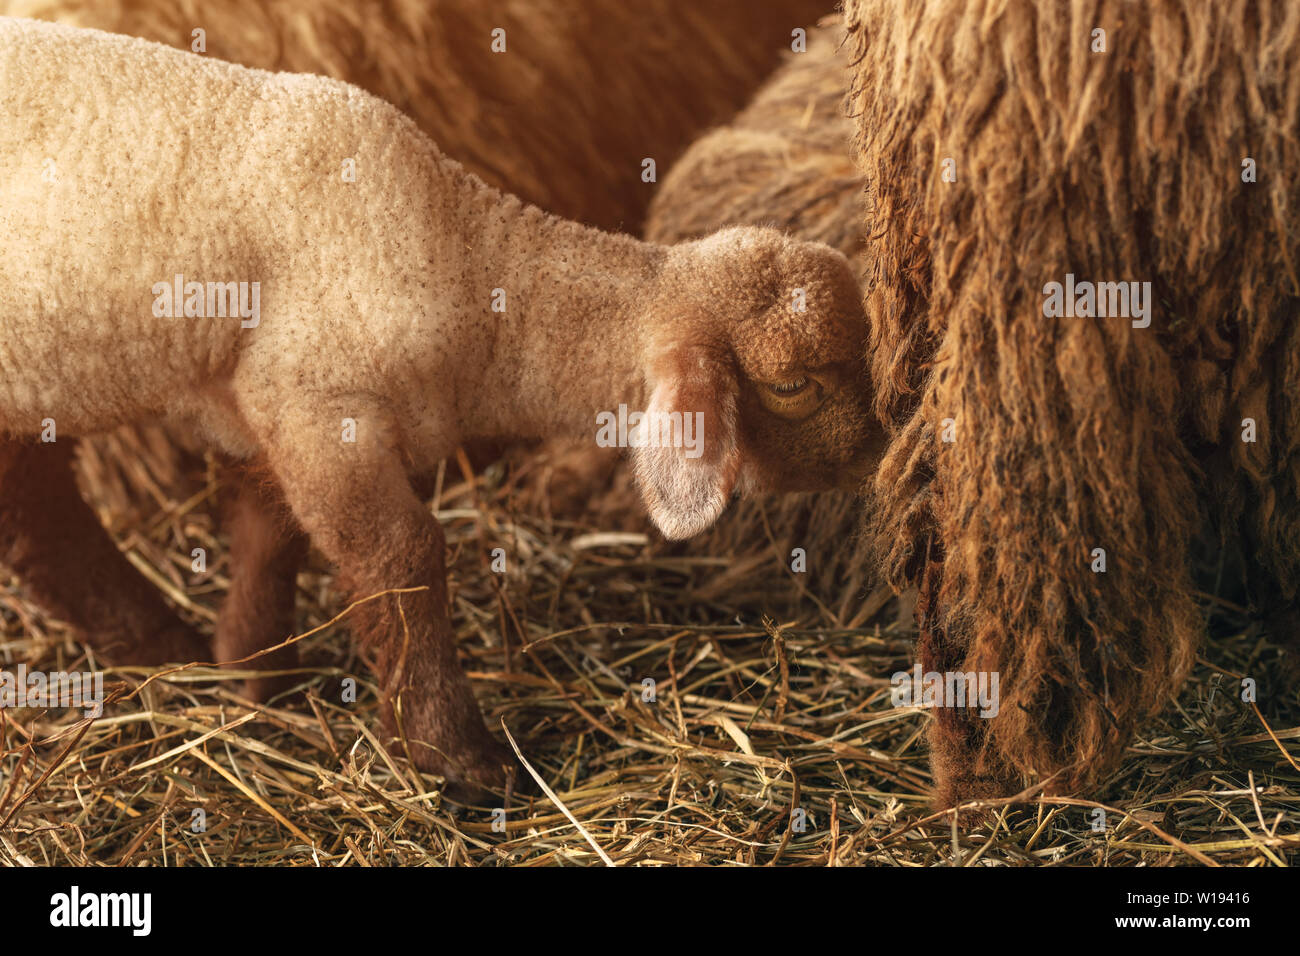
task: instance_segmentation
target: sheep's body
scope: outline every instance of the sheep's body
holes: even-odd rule
[[[126,421],[172,418],[199,426],[205,438],[240,458],[257,452],[242,421],[241,396],[255,395],[270,408],[300,394],[353,396],[353,419],[368,410],[367,392],[400,396],[414,378],[430,383],[424,407],[395,410],[425,426],[409,438],[430,468],[469,432],[481,435],[548,430],[555,404],[522,388],[522,358],[560,330],[539,330],[525,319],[539,310],[520,266],[532,261],[539,238],[563,245],[578,235],[576,227],[487,190],[442,156],[402,113],[355,88],[322,78],[241,70],[137,40],[4,20],[0,81],[15,92],[0,140],[2,154],[12,158],[0,190],[0,227],[10,238],[0,256],[6,278],[4,343],[0,345],[0,430],[31,433],[47,416],[69,435],[98,431]],[[252,329],[233,319],[155,316],[155,285],[181,273],[189,281],[259,281],[261,322]],[[602,264],[639,279],[656,268],[659,249],[594,231],[604,244]],[[573,398],[601,382],[630,380],[630,355],[625,369],[593,368],[547,384]],[[470,366],[519,403],[436,388]],[[80,61],[96,79],[74,86],[59,80],[68,60]],[[494,287],[515,293],[503,314],[488,310]],[[56,161],[54,183],[41,178],[45,157]],[[608,316],[607,341],[618,341],[617,316]],[[346,159],[356,161],[356,182],[343,181]],[[114,277],[111,286],[95,279],[96,269]],[[621,355],[590,355],[596,366]],[[63,89],[69,101],[51,100],[49,91]],[[121,213],[105,218],[105,202]]]
[[[301,283],[324,273],[303,267],[303,254],[325,242],[324,253],[337,261],[343,251],[315,204],[286,221],[288,190],[294,177],[310,171],[314,189],[330,188],[316,157],[294,155],[316,139],[283,135],[288,120],[309,126],[329,105],[346,116],[346,89],[325,82],[236,71],[151,44],[110,41],[106,36],[8,19],[0,21],[0,81],[7,92],[0,148],[7,161],[0,189],[5,337],[0,349],[0,431],[22,435],[48,415],[69,436],[133,420],[195,413],[192,385],[213,386],[231,376],[243,347],[286,331],[279,322],[245,333],[239,320],[161,319],[153,314],[154,285],[187,264],[198,281],[263,281],[287,313],[290,300],[310,294]],[[210,435],[235,452],[248,450],[229,410],[222,422],[206,408],[198,416]],[[348,200],[375,195],[364,178],[350,193],[341,185],[333,199],[342,218],[363,208]],[[306,226],[317,218],[309,247],[306,232],[287,245],[283,231]],[[73,85],[61,80],[71,62],[79,64],[86,82]],[[362,143],[339,143],[337,156],[352,155]],[[268,177],[266,192],[248,189],[257,176]],[[180,109],[176,91],[183,91],[195,108]],[[233,221],[228,213],[237,197],[241,214]],[[105,217],[105,202],[120,211]],[[114,277],[107,286],[96,273]],[[174,175],[157,175],[170,164]]]
[[[275,75],[195,58],[145,41],[27,21],[0,19],[0,84],[9,110],[0,139],[0,232],[13,237],[0,258],[0,436],[0,487],[12,479],[14,440],[37,434],[49,418],[67,435],[160,418],[191,424],[228,453],[265,464],[295,518],[355,592],[423,588],[365,606],[357,628],[375,648],[390,726],[431,747],[414,754],[424,766],[477,782],[497,780],[502,753],[487,734],[458,665],[447,612],[441,531],[412,489],[409,473],[427,471],[462,440],[591,434],[596,412],[626,405],[649,412],[698,412],[707,431],[696,456],[679,446],[636,448],[641,488],[654,517],[670,534],[692,534],[717,517],[733,489],[772,490],[844,483],[860,472],[871,431],[859,390],[861,335],[859,294],[842,255],[771,232],[735,231],[670,250],[562,221],[490,188],[449,160],[398,110],[366,93],[325,78]],[[259,320],[158,316],[156,299],[178,273],[190,281],[260,283]],[[28,509],[1,508],[0,556],[28,560],[51,519],[28,494]],[[802,393],[817,401],[795,420],[769,410],[787,407],[764,386],[808,376],[818,384]],[[790,315],[790,289],[802,288],[807,312]],[[497,289],[505,291],[504,311],[489,311]],[[786,462],[791,449],[813,464]]]
[[[1215,527],[1229,546],[1242,539],[1256,566],[1250,590],[1294,599],[1300,576],[1300,298],[1300,236],[1290,218],[1300,201],[1300,23],[1295,6],[1221,2],[1074,0],[954,0],[902,7],[886,0],[857,0],[848,7],[859,161],[870,184],[868,309],[878,409],[898,430],[874,485],[887,570],[896,586],[921,586],[922,657],[927,670],[1001,673],[1000,715],[987,721],[940,709],[931,736],[941,800],[1008,791],[1033,772],[1066,789],[1098,778],[1121,753],[1137,723],[1175,694],[1190,669],[1204,625],[1193,598],[1188,545],[1201,527]],[[1157,301],[1150,328],[1134,328],[1127,319],[1053,319],[1044,314],[1044,285],[1068,275],[1103,281],[1151,280]],[[954,420],[956,441],[939,441],[943,419]],[[1259,427],[1256,443],[1242,442],[1247,417]],[[1257,164],[1257,182],[1242,181],[1248,156]],[[1096,570],[1095,547],[1106,550],[1105,574]]]

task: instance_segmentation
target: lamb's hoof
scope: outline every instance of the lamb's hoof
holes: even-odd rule
[[[208,643],[193,629],[179,622],[156,631],[147,638],[142,638],[137,634],[103,634],[87,635],[85,640],[110,663],[121,666],[156,667],[169,664],[184,664],[206,660],[208,653]]]
[[[262,704],[275,700],[278,707],[289,707],[303,695],[299,693],[290,695],[289,692],[299,684],[300,678],[293,675],[279,675],[273,676],[249,678],[237,685],[240,695],[255,703]]]
[[[471,750],[458,749],[453,760],[445,759],[430,748],[417,746],[413,751],[416,765],[424,772],[441,776],[447,781],[442,794],[452,803],[479,806],[499,806],[506,796],[516,799],[535,793],[532,780],[510,749],[498,744],[494,739]]]

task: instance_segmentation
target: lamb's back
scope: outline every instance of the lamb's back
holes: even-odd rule
[[[414,224],[396,221],[431,201],[423,173],[439,163],[436,150],[396,109],[353,87],[323,78],[251,70],[137,39],[33,21],[0,18],[0,287],[0,428],[11,431],[34,417],[58,416],[82,432],[165,411],[179,392],[224,379],[259,341],[281,355],[361,348],[352,307],[377,311],[391,298],[394,313],[410,317],[411,273],[437,252]],[[158,316],[159,286],[181,274],[186,282],[259,283],[261,324],[242,328],[239,317],[206,317]],[[360,168],[354,182],[343,173],[349,159]]]

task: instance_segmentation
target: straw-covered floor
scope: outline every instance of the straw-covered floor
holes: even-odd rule
[[[910,665],[911,609],[825,556],[850,552],[853,541],[802,542],[772,520],[770,506],[744,504],[709,537],[686,546],[667,546],[632,514],[607,507],[628,499],[617,491],[579,520],[553,519],[535,498],[547,475],[546,458],[518,456],[468,481],[453,463],[436,504],[449,539],[454,615],[464,660],[492,726],[506,729],[554,795],[512,802],[503,818],[490,807],[454,807],[400,755],[379,747],[375,687],[347,634],[345,606],[320,566],[300,578],[301,694],[255,708],[232,692],[239,671],[192,670],[147,680],[153,672],[110,670],[105,716],[89,721],[77,711],[0,710],[0,859],[8,864],[151,865],[827,865],[1285,865],[1300,849],[1300,701],[1281,654],[1239,610],[1206,596],[1215,634],[1179,701],[1140,734],[1123,766],[1095,793],[1076,799],[1043,797],[955,817],[929,808],[924,711],[891,707],[889,675]],[[108,445],[86,451],[88,489],[131,558],[192,618],[210,627],[227,582],[223,544],[215,535],[213,483],[192,482],[188,499],[176,500],[149,469],[150,449],[105,454]],[[89,670],[96,665],[62,627],[38,614],[12,580],[0,582],[0,659],[6,669]],[[1243,674],[1260,678],[1258,708],[1240,700]],[[806,574],[789,571],[789,550],[802,545],[810,555]],[[208,572],[191,574],[193,547],[209,550]],[[345,677],[358,681],[356,703],[341,699]],[[508,555],[504,575],[490,567],[494,547]],[[115,462],[140,461],[127,476]]]

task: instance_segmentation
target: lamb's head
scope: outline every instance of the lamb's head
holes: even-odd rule
[[[821,244],[792,240],[772,229],[734,228],[670,249],[648,317],[651,332],[644,366],[650,400],[631,452],[637,480],[653,520],[668,538],[686,538],[708,527],[737,493],[775,493],[857,487],[883,448],[883,433],[871,413],[865,357],[866,324],[858,285],[843,254]]]

